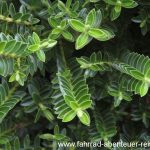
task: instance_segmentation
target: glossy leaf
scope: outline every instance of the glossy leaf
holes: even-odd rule
[[[103,29],[98,29],[92,28],[94,29],[90,29],[88,33],[89,35],[97,39],[97,40],[104,41],[108,40],[114,37],[114,34],[111,32],[107,30]]]
[[[80,21],[78,20],[73,19],[69,20],[69,23],[72,28],[76,31],[80,32],[84,32],[85,26],[84,28],[84,24]]]

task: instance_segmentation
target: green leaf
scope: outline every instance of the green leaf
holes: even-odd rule
[[[85,57],[77,58],[77,62],[79,63],[81,68],[85,69],[89,69],[95,71],[101,71],[110,70],[110,66],[112,63],[110,59],[108,54],[104,53],[103,55],[100,51],[97,53],[93,52],[95,53],[91,53],[93,54],[89,57],[91,58]]]
[[[1,3],[2,7],[1,6],[1,11],[4,16],[8,16],[9,14],[8,5],[6,1],[2,1]]]
[[[69,25],[76,31],[80,32],[84,32],[85,28],[85,26],[81,21],[74,19],[70,19],[69,21]]]
[[[91,107],[92,101],[88,100],[86,100],[80,104],[80,108],[83,110],[84,110]]]
[[[90,2],[94,2],[95,3],[101,0],[90,0]]]
[[[5,48],[6,44],[6,42],[2,42],[4,41],[0,42],[0,52],[3,52]]]
[[[54,28],[56,28],[59,24],[56,19],[51,17],[51,18],[48,19],[49,24]]]
[[[121,99],[117,97],[115,97],[114,106],[114,107],[118,107],[120,104],[122,99]]]
[[[57,43],[57,42],[58,41],[49,39],[48,42],[48,44],[46,48],[50,48],[54,47]]]
[[[52,30],[51,34],[56,34],[56,35],[61,33],[63,31],[59,28],[56,28]]]
[[[115,12],[119,14],[121,11],[121,5],[119,4],[120,5],[116,5],[114,8]]]
[[[66,11],[66,7],[64,3],[62,1],[58,0],[58,8],[62,11]]]
[[[15,137],[14,144],[14,149],[16,150],[20,150],[20,142],[18,136],[16,139]]]
[[[111,5],[116,5],[117,1],[118,0],[105,0],[103,1]]]
[[[112,8],[111,15],[111,19],[112,21],[115,20],[120,16],[121,10],[120,11],[116,11],[115,8]],[[120,5],[119,8],[121,9]],[[116,9],[118,9],[117,7]]]
[[[76,42],[75,46],[76,50],[78,50],[82,48],[89,43],[89,37],[87,33],[81,33],[77,39]]]
[[[72,9],[73,11],[77,11],[79,7],[79,1],[75,1],[73,5],[72,4]]]
[[[103,108],[104,109],[99,111],[97,108],[95,112],[94,110],[94,116],[95,120],[94,125],[93,123],[95,133],[93,134],[94,138],[95,140],[95,138],[99,140],[100,139],[105,141],[109,141],[107,140],[115,136],[117,132],[116,124],[116,120],[114,115],[112,111],[109,110],[111,109],[107,109]]]
[[[72,110],[68,112],[64,115],[64,116],[62,121],[64,122],[68,122],[74,119],[76,115],[76,112]]]
[[[50,141],[48,140],[53,140],[54,136],[55,135],[49,134],[43,134],[39,136],[42,140],[43,139]]]
[[[22,15],[22,13],[17,13],[13,16],[13,20],[16,20],[21,19]]]
[[[14,60],[10,58],[2,57],[0,57],[0,75],[4,76],[5,77],[8,75],[13,73],[14,67]]]
[[[66,28],[67,24],[67,20],[65,19],[61,21],[60,25],[63,30]]]
[[[89,35],[97,39],[98,40],[102,41],[106,41],[114,37],[114,33],[111,32],[107,30],[103,29],[91,28],[88,32]]]
[[[38,44],[33,44],[35,45],[31,45],[28,47],[29,51],[34,52],[38,51],[40,49],[40,45]]]
[[[0,105],[0,123],[1,123],[10,110],[22,99],[20,98],[13,98],[7,101],[3,104]]]
[[[18,81],[20,85],[24,86],[22,85],[24,85],[24,81],[26,77],[26,76],[23,72],[17,71],[16,74],[16,81]]]
[[[95,9],[92,9],[88,14],[86,18],[86,22],[85,23],[86,25],[90,25],[92,27],[96,22],[96,18],[97,20],[96,16],[96,12]]]
[[[8,150],[12,150],[11,147],[10,141],[9,143],[8,141],[5,145],[5,149]]]
[[[35,116],[34,123],[37,123],[40,118],[42,114],[42,112],[39,108]]]
[[[90,126],[90,117],[87,111],[83,111],[81,112],[77,112],[77,114],[81,122],[85,125]],[[80,114],[81,113],[83,114]]]
[[[30,139],[29,135],[26,135],[23,142],[24,148],[28,148],[30,145]]]
[[[66,8],[70,8],[72,1],[73,0],[67,0],[66,4]]]
[[[147,94],[149,87],[150,86],[146,83],[144,83],[141,85],[140,92],[141,97],[145,96]]]
[[[33,31],[33,35],[32,35],[34,43],[38,45],[40,44],[40,39],[38,35],[34,32]]]
[[[57,124],[54,128],[54,134],[59,134],[59,126]]]
[[[54,117],[51,112],[47,109],[43,110],[43,113],[46,118],[50,121],[51,121],[55,118]]]
[[[59,101],[60,102],[56,103],[55,104],[56,113],[59,114],[58,117],[58,118],[63,119],[63,121],[67,122],[72,120],[77,114],[78,112],[78,116],[80,115],[79,112],[83,113],[80,107],[80,105],[82,105],[84,101],[91,101],[90,99],[90,95],[88,91],[88,87],[86,83],[85,78],[84,76],[77,76],[74,80],[74,78],[71,73],[70,70],[66,70],[58,73],[57,72],[59,87],[59,89],[62,95],[58,94],[53,96],[53,97],[55,100],[55,102]],[[88,106],[86,104],[86,109],[88,109]]]
[[[46,60],[45,55],[45,54],[43,50],[40,50],[36,52],[37,57],[43,62],[45,62],[45,58]]]
[[[122,7],[127,8],[134,8],[138,6],[138,3],[133,0],[122,0]]]
[[[16,11],[14,6],[12,2],[9,6],[9,12],[12,18],[16,13]]]
[[[63,31],[62,34],[65,39],[69,41],[74,42],[74,38],[72,34],[71,33],[67,31]]]
[[[78,106],[77,102],[73,101],[70,102],[70,107],[75,111],[79,108],[79,104]]]
[[[12,82],[16,80],[16,74],[14,73],[10,76],[9,81],[10,82]]]
[[[30,14],[26,14],[21,17],[21,21],[28,21],[31,15]]]

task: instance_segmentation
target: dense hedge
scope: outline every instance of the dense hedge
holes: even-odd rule
[[[50,149],[55,150],[59,150],[86,149],[86,148],[71,148],[59,147],[58,142],[74,142],[78,141],[95,142],[116,142],[120,141],[127,142],[149,142],[150,138],[149,132],[150,110],[150,96],[148,93],[150,85],[150,50],[149,46],[150,42],[150,2],[147,0],[69,0],[65,1],[56,0],[52,1],[48,0],[0,0],[0,74],[1,78],[0,91],[0,149],[5,150],[27,150],[31,149],[38,150]],[[101,149],[128,150],[130,148],[116,147],[107,147]],[[134,149],[144,150],[145,148],[132,147]],[[87,148],[88,149],[99,149],[101,148]]]

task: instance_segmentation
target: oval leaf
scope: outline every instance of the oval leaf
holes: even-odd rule
[[[107,30],[103,29],[91,28],[88,33],[88,34],[98,40],[102,41],[106,41],[114,37],[114,34],[111,32]]]
[[[84,24],[80,21],[79,20],[71,19],[69,21],[70,26],[76,31],[80,32],[84,32],[85,28]]]
[[[84,33],[80,34],[81,35],[77,38],[76,45],[75,46],[77,50],[81,49],[82,48],[89,43],[89,38],[88,34]]]

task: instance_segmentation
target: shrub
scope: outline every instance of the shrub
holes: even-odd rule
[[[69,142],[83,141],[90,142],[112,142],[116,141],[131,142],[148,142],[150,138],[149,133],[150,107],[150,96],[147,94],[150,86],[150,73],[149,42],[150,36],[149,32],[150,28],[150,2],[137,0],[68,0],[64,2],[59,0],[52,1],[48,0],[22,0],[18,1],[12,0],[0,0],[0,74],[1,78],[0,91],[0,148],[6,150],[37,149],[70,149],[68,148],[60,148],[58,143],[66,141]],[[104,149],[125,149],[106,146]]]

